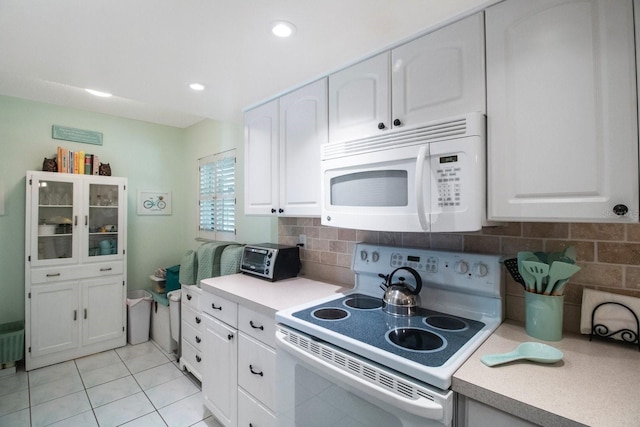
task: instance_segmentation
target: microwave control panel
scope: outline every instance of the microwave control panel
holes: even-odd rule
[[[437,206],[444,209],[456,208],[462,206],[462,179],[463,171],[461,154],[450,154],[452,155],[439,156],[434,159],[432,165],[433,177],[436,181],[437,194],[436,196]]]

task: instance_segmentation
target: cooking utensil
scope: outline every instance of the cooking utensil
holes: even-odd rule
[[[422,288],[422,281],[418,272],[412,268],[408,267],[401,267],[396,269],[388,276],[386,284],[384,286],[386,289],[383,298],[382,310],[387,313],[398,316],[410,316],[416,314],[418,308],[420,303],[420,298],[419,294]],[[403,270],[408,272],[414,277],[416,285],[414,289],[409,288],[405,282],[405,277],[398,277],[399,282],[393,283],[393,277],[397,272]]]
[[[556,296],[562,295],[564,290],[564,288],[569,279],[567,278],[568,279],[559,280],[554,287],[551,292],[551,295]]]
[[[527,290],[533,291],[535,286],[535,278],[522,266],[522,261],[527,260],[534,258],[537,259],[533,253],[528,251],[522,251],[517,254],[518,265],[518,269],[520,274],[524,280],[525,284]]]
[[[526,260],[522,262],[524,268],[535,277],[536,283],[535,289],[537,293],[541,293],[542,289],[543,279],[548,275],[549,271],[549,266],[542,262],[528,261]]]
[[[562,351],[546,344],[534,342],[525,342],[518,345],[515,350],[506,353],[486,355],[481,357],[481,362],[490,367],[518,360],[525,359],[540,363],[554,363],[560,361],[563,357]]]
[[[538,251],[536,252],[534,252],[534,254],[538,259],[538,261],[543,263],[547,263],[548,254],[544,252]]]
[[[549,269],[549,275],[547,284],[543,294],[548,295],[554,290],[554,285],[560,280],[568,279],[574,274],[582,268],[579,266],[558,261],[555,261]],[[567,283],[563,281],[563,288],[565,283]]]
[[[503,260],[503,264],[504,264],[507,270],[515,281],[520,284],[526,289],[526,283],[519,270],[519,264],[517,258],[511,258]]]
[[[568,258],[572,260],[572,263],[575,263],[577,258],[577,251],[575,247],[571,246],[566,248],[563,253],[563,256]]]

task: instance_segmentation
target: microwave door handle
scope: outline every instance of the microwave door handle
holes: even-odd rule
[[[288,342],[286,336],[280,331],[276,331],[276,343],[279,347],[278,351],[283,350],[287,352],[295,359],[316,369],[320,372],[325,372],[350,386],[367,394],[388,403],[414,415],[432,420],[440,420],[444,418],[444,409],[442,405],[438,403],[421,396],[414,399],[396,394],[382,386],[371,382],[355,374],[335,366],[331,363],[324,361],[321,357],[317,357],[303,350]]]
[[[415,192],[418,216],[421,226],[424,231],[429,231],[430,227],[429,220],[427,216],[428,215],[425,209],[424,198],[424,165],[426,160],[429,155],[429,146],[426,145],[421,146],[416,160],[415,181]]]

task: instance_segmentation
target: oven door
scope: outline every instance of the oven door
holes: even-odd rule
[[[279,325],[276,333],[277,353],[277,382],[276,407],[279,427],[299,427],[360,426],[365,427],[452,426],[453,392],[437,390],[326,343],[313,340],[305,334]]]
[[[431,188],[430,177],[429,144],[423,144],[322,160],[322,224],[336,227],[391,231],[430,231],[429,216],[431,199],[429,195]]]

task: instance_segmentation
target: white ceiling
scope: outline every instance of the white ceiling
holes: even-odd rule
[[[179,127],[187,127],[205,118],[241,123],[242,109],[319,77],[470,10],[495,1],[483,0],[0,0],[0,94]],[[277,39],[269,34],[269,23],[275,20],[287,20],[297,25],[297,33],[291,39]],[[114,93],[112,98],[97,98],[85,92],[84,87]],[[193,91],[186,86],[192,82],[202,82],[207,88],[202,92]]]

